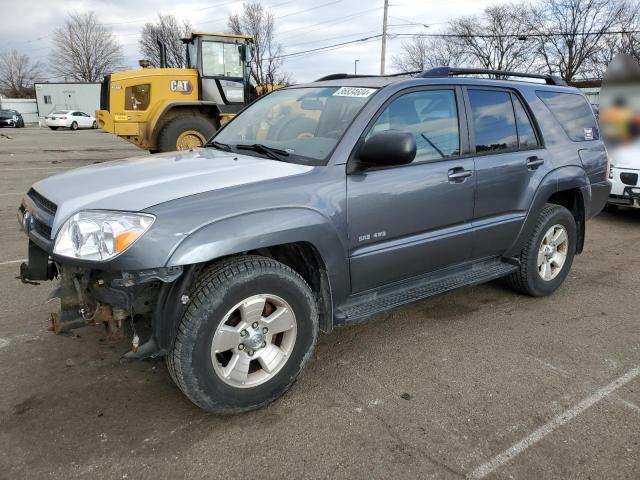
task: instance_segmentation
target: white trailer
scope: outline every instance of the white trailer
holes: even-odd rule
[[[95,117],[95,111],[99,110],[100,102],[100,83],[35,83],[35,88],[37,104],[37,108],[39,117],[45,117],[55,110],[78,110]]]

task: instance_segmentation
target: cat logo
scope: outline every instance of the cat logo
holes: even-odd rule
[[[193,86],[190,80],[170,80],[170,90],[173,92],[179,92],[185,95],[189,94],[193,92]]]

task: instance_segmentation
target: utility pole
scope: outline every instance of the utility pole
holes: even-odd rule
[[[381,76],[385,74],[386,45],[387,35],[388,11],[389,4],[389,0],[384,0],[384,14],[383,21],[382,40],[381,57],[380,72]]]

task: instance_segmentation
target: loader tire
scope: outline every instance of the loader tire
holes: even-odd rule
[[[214,134],[216,130],[212,123],[203,117],[190,115],[188,116],[181,116],[172,120],[163,127],[158,137],[158,152],[168,152],[180,150],[186,150],[203,146],[210,137]]]

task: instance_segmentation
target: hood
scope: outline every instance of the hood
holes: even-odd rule
[[[301,174],[311,171],[314,167],[305,166],[238,154],[208,148],[179,153],[175,152],[102,163],[76,169],[41,180],[32,186],[36,191],[58,206],[52,229],[54,233],[68,217],[79,210],[96,209],[131,211],[140,211],[155,205],[176,199],[209,191],[233,187]]]
[[[610,150],[611,161],[614,167],[621,168],[640,170],[640,141],[635,142],[627,145],[615,147]]]
[[[0,113],[0,119],[4,120],[7,119],[13,119],[14,115],[13,113]],[[15,115],[16,117],[19,115]]]

